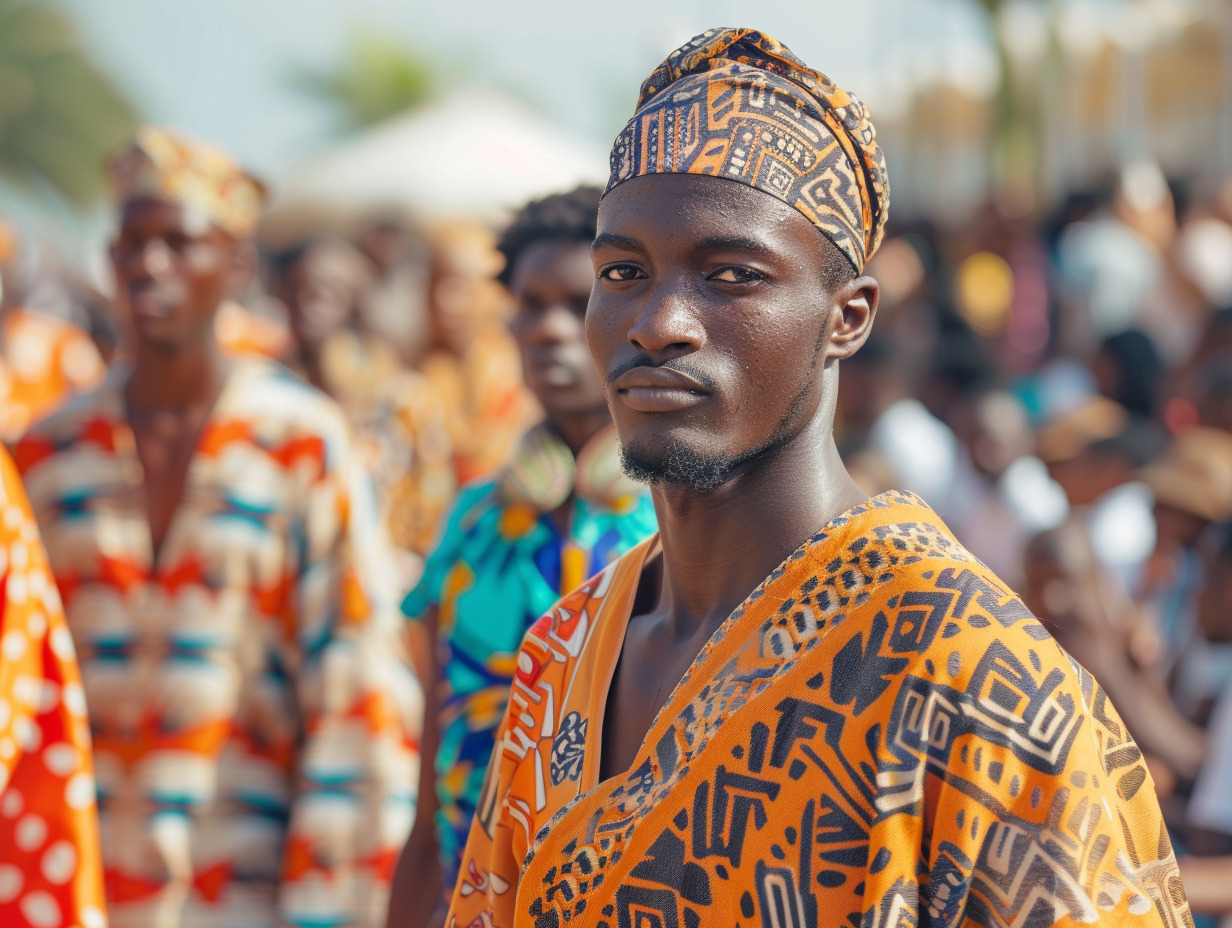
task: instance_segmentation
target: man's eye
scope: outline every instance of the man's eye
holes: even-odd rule
[[[616,264],[602,268],[599,273],[600,279],[612,281],[629,281],[646,277],[645,273],[635,265],[627,264]]]
[[[764,279],[762,275],[747,268],[733,266],[724,268],[711,275],[708,280],[731,283],[744,283],[758,281]]]

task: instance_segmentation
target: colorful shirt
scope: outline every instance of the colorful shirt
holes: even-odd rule
[[[79,671],[62,607],[18,472],[8,454],[0,449],[0,585],[3,590],[0,617],[0,924],[46,928],[106,928],[102,871],[89,730]]]
[[[155,559],[146,514],[141,463],[125,415],[121,373],[36,427],[19,445],[17,456],[44,534],[81,662],[95,746],[108,900],[115,926],[328,926],[382,924],[388,878],[413,821],[421,692],[404,656],[388,546],[382,543],[370,485],[355,461],[346,423],[337,405],[272,362],[246,359],[234,364],[189,466],[182,499]]]
[[[421,580],[402,605],[405,613],[415,619],[437,605],[441,682],[436,786],[440,805],[436,830],[446,888],[451,890],[493,748],[495,732],[505,710],[519,646],[528,627],[561,596],[655,531],[656,521],[649,495],[642,491],[602,505],[577,497],[566,538],[547,515],[528,503],[513,501],[498,480],[488,479],[464,488],[445,524],[438,545],[428,559]]]
[[[8,312],[0,325],[0,343],[3,347],[0,363],[0,441],[15,442],[32,423],[52,411],[74,393],[97,388],[106,373],[99,352],[87,333],[76,326],[45,313],[18,308]]]
[[[588,926],[815,925],[908,926],[1193,925],[1143,756],[1097,683],[1061,649],[1021,602],[959,544],[919,498],[888,492],[831,521],[783,562],[719,628],[666,701],[629,770],[599,783],[605,705],[643,567],[658,539],[640,545],[567,598],[531,627],[518,656],[517,676],[447,922],[450,926]]]

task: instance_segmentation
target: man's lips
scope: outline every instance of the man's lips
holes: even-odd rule
[[[682,410],[701,402],[710,391],[699,381],[683,373],[667,367],[642,367],[632,368],[612,381],[611,386],[624,404],[637,411],[650,413]]]
[[[155,286],[139,284],[129,288],[128,295],[128,301],[132,312],[135,316],[155,318],[165,317],[173,311],[176,302],[171,295],[164,292]]]

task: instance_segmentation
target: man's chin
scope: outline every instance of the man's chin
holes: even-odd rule
[[[668,441],[652,447],[637,444],[621,446],[622,468],[631,479],[651,485],[679,486],[701,493],[713,492],[729,480],[740,463],[739,459],[707,453],[683,444]]]

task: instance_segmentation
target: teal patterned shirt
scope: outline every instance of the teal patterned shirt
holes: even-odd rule
[[[506,708],[517,652],[526,629],[562,596],[657,530],[650,494],[643,491],[603,507],[577,497],[567,537],[563,536],[549,516],[526,503],[508,501],[496,480],[481,480],[463,489],[448,517],[436,547],[429,556],[421,579],[402,604],[407,618],[420,619],[432,605],[438,606],[439,746],[436,758],[436,787],[440,805],[436,829],[446,891],[451,892],[494,744],[495,733]]]

